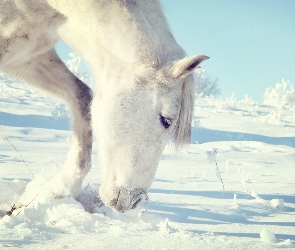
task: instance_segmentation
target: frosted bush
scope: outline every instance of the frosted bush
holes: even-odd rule
[[[253,114],[258,114],[258,105],[253,105],[252,107],[250,104],[247,108],[248,113]]]
[[[238,103],[234,95],[234,93],[232,93],[231,97],[227,98],[224,99],[226,100],[218,100],[216,103],[216,110],[235,110],[237,107]]]
[[[246,93],[244,99],[241,100],[241,104],[242,103],[252,106],[257,105],[257,103],[247,94]]]
[[[55,121],[64,120],[68,120],[69,116],[69,114],[65,104],[63,103],[57,103],[54,109],[54,110],[51,111],[52,116]]]
[[[67,66],[72,73],[82,81],[88,85],[88,86],[92,86],[93,82],[93,79],[90,73],[86,73],[88,72],[82,70],[82,64],[81,66],[82,61],[80,57],[75,53],[69,53],[69,56],[71,59],[65,61],[66,66]]]
[[[263,104],[272,106],[280,108],[289,108],[294,105],[295,101],[295,91],[294,87],[289,80],[285,80],[284,77],[280,82],[276,83],[275,87],[271,87],[266,89],[263,97],[265,99],[264,100]]]
[[[282,111],[280,110],[274,111],[276,110],[270,110],[270,113],[268,115],[264,116],[260,116],[257,120],[262,123],[267,123],[280,126],[284,126],[286,122],[282,121]]]
[[[198,68],[195,72],[195,78],[205,80],[206,78],[206,70],[202,68]]]
[[[218,82],[218,78],[213,80],[206,76],[206,70],[202,68],[200,68],[195,72],[194,76],[195,80],[195,93],[196,97],[215,96],[221,93],[217,83]]]

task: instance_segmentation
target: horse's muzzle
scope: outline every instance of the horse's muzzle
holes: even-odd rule
[[[112,200],[108,205],[117,211],[121,213],[124,213],[130,210],[135,208],[140,204],[142,200],[146,199],[147,195],[145,190],[143,189],[136,189],[132,190],[127,188],[121,187],[119,190],[117,198]]]

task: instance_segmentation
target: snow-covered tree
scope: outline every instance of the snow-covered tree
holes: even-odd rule
[[[283,77],[281,81],[276,83],[275,87],[270,87],[266,89],[263,96],[264,100],[263,104],[273,106],[279,108],[288,108],[292,107],[295,103],[295,89],[294,87],[289,80],[285,80]]]
[[[204,96],[217,96],[221,92],[217,85],[218,79],[215,79],[213,80],[206,76],[206,70],[204,69],[198,69],[194,75],[196,84],[195,89],[196,94],[201,94]]]

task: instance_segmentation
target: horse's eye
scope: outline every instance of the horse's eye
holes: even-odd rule
[[[161,115],[160,116],[160,120],[165,129],[167,129],[171,126],[172,122],[172,119],[167,118]]]

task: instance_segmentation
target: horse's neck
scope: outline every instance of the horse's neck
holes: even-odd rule
[[[87,61],[91,68],[104,67],[106,62],[114,60],[120,61],[124,63],[139,65],[145,64],[152,67],[160,67],[170,60],[177,59],[183,55],[182,51],[175,41],[171,33],[157,1],[155,0],[144,1],[134,0],[125,1],[121,0],[95,0],[75,1],[61,1],[47,0],[53,2],[57,10],[66,16],[68,20],[60,30],[60,36],[81,55]]]

